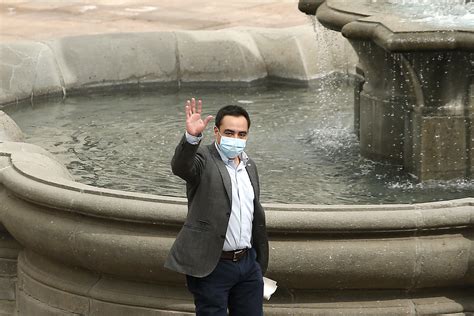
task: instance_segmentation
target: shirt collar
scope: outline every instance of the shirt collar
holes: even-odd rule
[[[233,163],[233,159],[230,159],[226,156],[223,153],[220,149],[216,141],[214,143],[217,150],[221,158],[225,164]],[[243,162],[244,166],[246,166],[249,159],[248,155],[244,152],[242,152],[239,156],[241,162]]]

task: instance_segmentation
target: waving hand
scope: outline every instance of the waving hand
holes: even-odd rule
[[[202,101],[198,99],[197,106],[195,98],[190,99],[192,100],[187,100],[185,108],[186,116],[186,130],[190,135],[197,136],[201,135],[204,130],[210,121],[213,117],[209,115],[203,120],[201,116],[202,108]]]

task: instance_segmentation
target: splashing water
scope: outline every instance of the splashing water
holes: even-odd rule
[[[387,4],[391,5],[391,10],[395,11],[399,15],[409,18],[413,22],[417,22],[435,25],[440,25],[450,27],[461,27],[474,28],[474,2],[467,0],[387,0]],[[372,0],[372,3],[380,2],[380,0]]]

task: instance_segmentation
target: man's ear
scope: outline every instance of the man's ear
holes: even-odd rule
[[[214,127],[214,134],[216,142],[218,141],[219,130],[215,125]]]

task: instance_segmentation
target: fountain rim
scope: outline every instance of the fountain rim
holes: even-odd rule
[[[148,224],[157,224],[177,228],[181,226],[186,217],[187,209],[186,198],[171,197],[99,188],[79,183],[54,174],[45,177],[41,171],[36,171],[31,160],[25,162],[22,156],[32,154],[14,151],[10,153],[1,153],[0,158],[7,158],[11,168],[5,168],[0,175],[0,179],[5,188],[21,199],[37,205],[72,213],[115,221]],[[347,205],[285,204],[263,204],[268,217],[271,218],[268,230],[275,233],[282,232],[294,234],[339,232],[362,233],[388,231],[406,231],[448,228],[466,226],[474,226],[474,197],[452,200],[412,204]],[[294,214],[304,215],[305,222],[296,220]],[[452,208],[458,208],[458,212],[452,212]],[[40,154],[45,159],[53,159]],[[366,217],[368,211],[371,216]]]
[[[343,36],[351,40],[373,40],[380,46],[386,50],[392,52],[446,51],[458,50],[470,52],[474,52],[474,29],[455,27],[446,29],[434,27],[426,29],[426,25],[420,26],[420,24],[412,22],[407,22],[405,18],[382,12],[369,12],[357,7],[357,3],[352,6],[353,12],[337,0],[327,0],[323,2],[318,0],[300,0],[300,10],[309,15],[315,15],[320,23],[327,28],[336,31],[341,32]],[[312,7],[306,3],[313,3]],[[306,7],[311,7],[311,10],[307,10]]]

